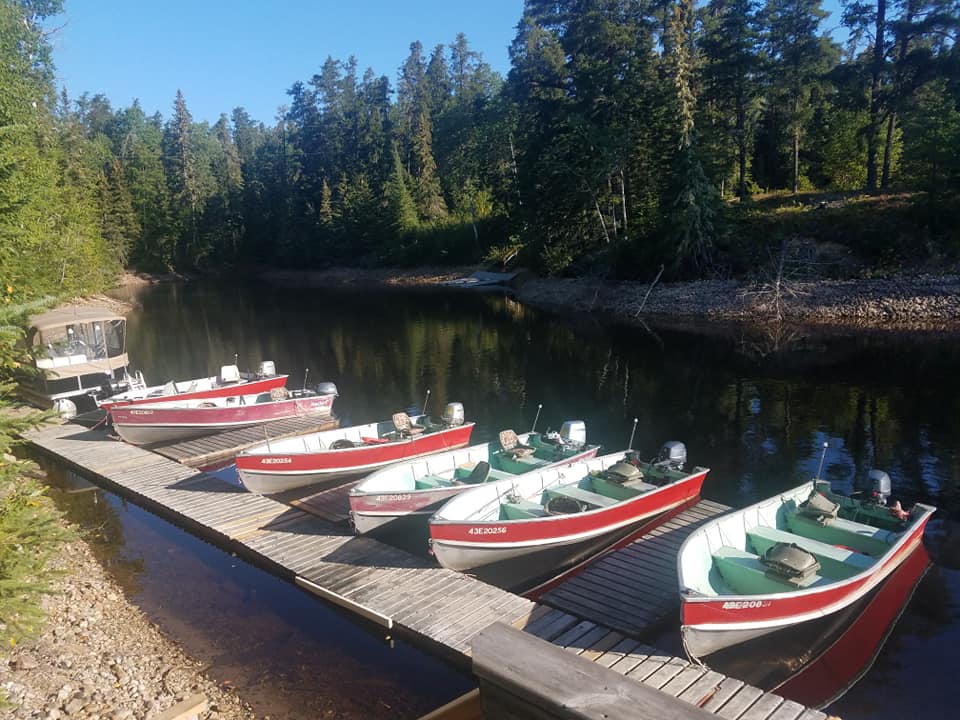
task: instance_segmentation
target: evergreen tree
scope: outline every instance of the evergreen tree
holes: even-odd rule
[[[747,174],[753,135],[760,107],[760,86],[761,58],[759,52],[760,31],[755,0],[711,0],[706,9],[704,23],[705,31],[700,43],[704,56],[703,75],[704,79],[703,104],[715,108],[719,120],[718,125],[723,137],[721,144],[723,156],[727,156],[727,147],[734,146],[737,195],[742,201],[748,199]]]
[[[434,120],[448,107],[451,97],[451,80],[445,56],[446,50],[445,46],[441,44],[436,46],[432,53],[424,75],[425,90],[430,116]]]
[[[411,175],[414,181],[416,202],[419,216],[426,221],[432,221],[444,217],[448,212],[441,193],[439,180],[436,173],[436,163],[433,156],[432,145],[432,132],[429,114],[423,110],[417,118],[413,128],[412,147],[412,170]]]
[[[674,180],[675,192],[670,223],[676,243],[676,257],[678,261],[690,260],[697,267],[702,269],[710,263],[713,246],[713,220],[716,213],[716,191],[707,178],[695,146],[695,118],[697,101],[694,86],[697,61],[694,38],[695,18],[694,0],[679,0],[674,6],[668,29],[669,42],[665,44],[668,49],[667,65],[676,93],[678,148],[674,162]]]
[[[175,238],[171,225],[169,206],[169,193],[163,161],[163,125],[161,116],[146,117],[136,100],[130,108],[118,113],[117,130],[118,159],[140,231],[132,241],[131,260],[135,266],[144,270],[170,270],[174,265]]]
[[[176,264],[180,267],[186,267],[192,259],[192,254],[199,246],[199,214],[201,207],[201,196],[199,173],[194,144],[192,118],[188,110],[182,92],[178,89],[174,105],[174,115],[168,123],[164,134],[164,161],[172,206],[172,214],[176,236],[175,253]]]
[[[822,9],[820,0],[768,0],[765,10],[765,18],[767,25],[767,47],[771,61],[770,75],[773,94],[785,106],[792,151],[792,190],[797,194],[800,186],[800,151],[804,128],[811,118],[813,109],[810,97],[836,59],[836,48],[819,30],[821,21],[829,14]]]
[[[389,226],[395,239],[399,239],[417,228],[419,223],[415,204],[409,189],[407,176],[400,159],[399,153],[395,148],[393,152],[393,170],[386,184],[385,193],[388,221]]]

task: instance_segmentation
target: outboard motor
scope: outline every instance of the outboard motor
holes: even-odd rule
[[[444,409],[442,416],[442,421],[444,425],[453,427],[462,425],[465,419],[464,410],[462,404],[458,402],[447,403]]]
[[[262,361],[259,366],[258,371],[258,375],[262,377],[276,376],[276,370],[274,361]]]
[[[656,464],[664,466],[671,470],[682,471],[687,461],[687,451],[684,443],[677,441],[668,441],[661,447]]]
[[[317,384],[315,389],[318,395],[332,395],[336,397],[339,396],[337,387],[334,382],[326,381]]]
[[[886,505],[887,500],[891,493],[892,489],[891,479],[887,473],[881,470],[874,469],[869,472],[868,478],[871,482],[871,498],[879,505]]]
[[[53,410],[62,418],[67,420],[75,418],[77,416],[78,412],[76,404],[71,400],[67,398],[61,398],[53,401]]]
[[[578,420],[564,421],[559,434],[561,441],[564,445],[578,446],[582,446],[586,444],[586,431],[585,422]]]

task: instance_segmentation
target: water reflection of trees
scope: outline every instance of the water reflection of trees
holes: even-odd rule
[[[577,324],[518,305],[499,296],[431,292],[286,290],[245,285],[153,287],[141,297],[145,309],[130,320],[130,352],[154,381],[212,371],[239,352],[241,366],[252,367],[261,359],[271,359],[298,384],[307,365],[313,379],[330,378],[341,387],[336,411],[358,422],[385,416],[395,408],[422,402],[425,389],[431,388],[433,412],[449,399],[464,402],[468,415],[479,422],[474,439],[488,439],[503,427],[528,428],[538,403],[544,403],[541,429],[576,416],[587,420],[589,436],[613,449],[625,445],[633,416],[640,417],[636,445],[651,455],[666,438],[687,441],[692,459],[713,468],[706,494],[740,505],[807,479],[816,469],[822,441],[831,443],[825,473],[845,489],[862,489],[869,468],[882,467],[893,476],[896,491],[911,499],[931,499],[953,510],[960,508],[960,423],[958,381],[954,373],[960,350],[944,342],[804,334],[801,341],[775,353],[744,354],[742,338],[657,329],[659,342],[640,329]]]

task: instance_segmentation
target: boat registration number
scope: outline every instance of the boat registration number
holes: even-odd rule
[[[394,494],[392,495],[379,495],[374,498],[375,503],[380,503],[401,502],[413,499],[411,494]]]
[[[731,610],[748,609],[766,607],[770,605],[770,601],[753,600],[751,601],[730,601],[724,602],[722,608],[726,610]]]
[[[138,410],[134,409],[129,411],[131,415],[142,415],[140,416],[152,415],[154,411],[152,410]]]
[[[508,529],[504,526],[484,526],[482,527],[473,527],[469,528],[468,533],[470,535],[494,535],[505,534]]]

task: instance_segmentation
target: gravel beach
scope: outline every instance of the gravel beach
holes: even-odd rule
[[[0,709],[1,718],[53,720],[63,719],[148,720],[198,692],[206,696],[209,709],[200,717],[209,720],[253,720],[255,715],[232,690],[215,684],[197,663],[189,658],[133,605],[104,570],[84,540],[74,540],[59,554],[58,569],[63,573],[56,581],[52,593],[45,597],[43,603],[47,618],[40,636],[9,651],[0,667],[0,687],[6,696],[7,706]]]

